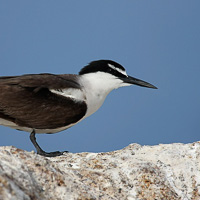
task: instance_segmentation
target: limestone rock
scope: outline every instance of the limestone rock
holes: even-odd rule
[[[155,146],[141,146],[137,144],[132,144],[122,150],[105,153],[75,153],[77,154],[67,153],[63,156],[52,158],[46,158],[32,152],[28,152],[12,147],[0,147],[0,200],[80,200],[156,200],[174,200],[200,200],[200,141],[192,144],[162,144]]]

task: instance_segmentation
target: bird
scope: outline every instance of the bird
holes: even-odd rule
[[[110,92],[115,89],[126,86],[135,85],[155,89],[157,89],[157,87],[149,83],[128,75],[127,74],[125,68],[117,62],[110,60],[97,60],[91,62],[80,70],[79,74],[52,74],[48,73],[34,74],[28,74],[17,76],[4,76],[0,77],[0,125],[6,126],[18,130],[25,131],[30,133],[30,139],[36,150],[38,155],[49,157],[53,157],[63,155],[66,151],[62,152],[58,151],[52,152],[46,152],[40,147],[36,140],[36,134],[44,133],[49,134],[60,132],[73,126],[94,113],[101,107],[105,99]]]

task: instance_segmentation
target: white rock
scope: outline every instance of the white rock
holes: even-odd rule
[[[81,200],[92,199],[107,200],[151,200],[160,199],[169,200],[177,199],[184,200],[200,200],[200,141],[192,144],[162,144],[155,146],[141,146],[137,144],[132,144],[122,150],[105,153],[79,153],[75,154],[69,153],[59,157],[51,158],[46,158],[33,153],[24,151],[13,147],[0,147],[0,200],[30,200],[34,199],[39,200],[75,200],[73,199]]]

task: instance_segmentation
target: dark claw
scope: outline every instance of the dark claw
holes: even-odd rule
[[[60,152],[61,151],[50,152],[46,152],[43,150],[41,148],[37,142],[36,143],[35,131],[33,130],[30,135],[30,139],[33,144],[35,147],[37,151],[37,155],[38,154],[42,156],[49,157],[54,157],[63,155],[64,152],[68,153],[68,151]]]
[[[49,157],[54,157],[63,155],[65,152],[68,153],[68,151],[59,152],[61,151],[59,151],[51,152],[39,151],[36,153],[42,156]]]

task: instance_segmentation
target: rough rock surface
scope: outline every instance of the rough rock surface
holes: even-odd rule
[[[0,200],[75,200],[93,200],[97,199],[106,200],[126,200],[162,200],[171,200],[175,199],[185,200],[189,199],[196,200],[200,200],[200,141],[192,144],[162,144],[155,146],[141,146],[137,144],[132,144],[122,150],[105,153],[76,153],[78,154],[67,153],[63,156],[52,158],[46,158],[38,155],[33,152],[28,152],[12,147],[0,147]]]

